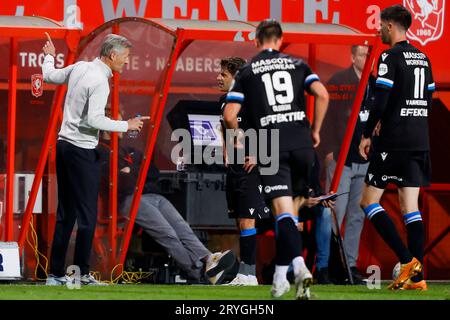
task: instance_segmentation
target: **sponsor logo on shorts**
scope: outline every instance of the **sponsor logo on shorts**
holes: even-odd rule
[[[388,153],[384,152],[382,152],[381,155],[383,161],[385,161],[386,157],[387,157]]]
[[[255,208],[249,208],[249,211],[252,216],[255,210]]]
[[[374,175],[369,173],[368,175],[369,181],[371,181]]]
[[[264,189],[265,193],[269,193],[273,191],[286,190],[288,190],[288,186],[286,185],[277,185],[273,186],[266,186]]]
[[[259,188],[260,193],[262,193],[262,185],[258,185],[258,190]]]
[[[403,178],[395,176],[391,176],[383,175],[382,178],[383,181],[392,180],[403,181]]]

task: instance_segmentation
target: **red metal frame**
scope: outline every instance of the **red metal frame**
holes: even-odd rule
[[[197,30],[187,30],[177,29],[177,40],[174,53],[173,53],[166,80],[163,85],[163,94],[160,101],[153,101],[151,111],[151,128],[147,142],[144,161],[141,167],[136,189],[130,210],[130,219],[125,228],[124,239],[120,256],[120,263],[124,264],[136,216],[143,187],[155,144],[163,110],[163,108],[167,95],[170,82],[176,62],[178,58],[186,47],[194,40],[212,40],[233,41],[237,31]],[[315,54],[315,44],[323,43],[332,44],[361,44],[377,46],[376,35],[345,35],[347,39],[337,39],[336,35],[321,35],[285,33],[283,36],[286,43],[285,49],[291,42],[298,42],[305,43],[304,38],[311,39],[310,50]],[[374,50],[370,56],[366,63],[361,82],[363,85],[359,86],[353,109],[357,108],[356,115],[357,115],[363,96],[365,86],[367,82],[370,70],[369,66],[374,62],[375,56]],[[354,122],[350,132],[348,129],[346,133],[346,138],[350,141],[356,122],[356,116],[350,119]],[[343,166],[343,162],[341,166],[336,172],[342,172]],[[156,113],[156,122],[152,122]],[[359,97],[359,104],[355,103]],[[310,61],[312,65],[316,61]],[[348,146],[346,152],[348,152]]]
[[[55,145],[54,141],[56,137],[55,134],[56,129],[62,114],[62,107],[63,101],[67,87],[65,86],[58,86],[55,95],[49,122],[44,138],[43,144],[36,169],[35,175],[26,208],[24,214],[23,223],[18,242],[20,248],[22,249],[28,232],[29,224],[36,199],[41,179],[42,179],[46,164],[51,144]],[[75,53],[71,51],[67,54],[65,65],[71,65],[75,60]]]
[[[355,97],[353,104],[351,113],[342,145],[340,151],[335,170],[329,191],[337,192],[337,190],[342,173],[346,158],[350,147],[351,141],[356,124],[357,119],[361,104],[364,96],[364,92],[372,69],[375,58],[378,54],[379,48],[381,41],[378,36],[377,40],[369,50],[370,52],[369,57],[366,61],[361,77]]]
[[[72,63],[74,60],[74,52],[77,46],[80,35],[80,30],[68,29],[51,19],[43,18],[55,22],[55,27],[15,26],[0,27],[0,37],[6,37],[10,38],[10,59],[8,103],[8,126],[6,175],[7,173],[6,190],[6,212],[5,217],[6,233],[5,237],[6,241],[11,241],[14,239],[13,230],[13,206],[15,150],[17,87],[17,70],[18,38],[45,39],[44,32],[48,32],[53,39],[65,39],[69,52],[65,63]],[[22,221],[22,227],[19,234],[18,241],[20,248],[23,249],[24,244],[39,186],[44,170],[50,144],[50,129],[55,129],[58,113],[61,113],[60,107],[64,96],[64,87],[59,87],[56,96],[56,102],[53,108],[49,126],[47,130],[36,171],[32,187]],[[22,255],[23,250],[19,250]]]
[[[8,105],[8,122],[7,145],[6,177],[6,218],[5,222],[6,226],[5,231],[5,237],[6,241],[13,241],[13,201],[15,165],[15,142],[16,120],[16,106],[17,94],[16,90],[17,80],[17,61],[18,45],[17,38],[11,36],[10,41],[10,55],[9,78]]]
[[[179,47],[179,53],[172,55],[171,63],[169,66],[168,75],[163,87],[163,95],[161,101],[154,103],[151,109],[152,122],[155,114],[162,115],[163,109],[167,94],[171,77],[178,58],[186,47],[194,40],[212,40],[233,41],[237,31],[197,30],[187,30],[177,29],[177,42],[175,52]],[[144,183],[152,155],[161,119],[161,117],[157,116],[156,122],[152,124],[152,129],[149,133],[150,138],[147,143],[144,161],[141,167],[136,190],[130,210],[130,219],[126,225],[123,244],[121,250],[120,259],[120,263],[124,264],[130,240]],[[286,44],[285,48],[290,44],[296,42],[304,43],[306,38],[311,40],[310,47],[314,53],[315,44],[323,43],[332,44],[362,44],[375,46],[377,42],[375,35],[345,35],[347,39],[339,39],[334,35],[321,35],[305,34],[285,33],[283,36]],[[359,106],[363,97],[364,89],[368,79],[369,71],[366,71],[366,75],[361,81],[364,85],[358,88],[360,99],[359,104],[355,106],[359,111]],[[376,55],[372,54],[367,60],[365,69],[370,70],[368,66],[374,61]],[[354,123],[350,133],[348,129],[346,135],[350,141],[356,122],[356,118],[352,119]],[[342,172],[343,165],[335,172]],[[312,61],[309,63],[313,64],[316,62]],[[156,104],[158,108],[153,108]],[[312,107],[310,112],[314,112]]]
[[[147,173],[155,146],[160,125],[169,88],[176,65],[176,62],[178,58],[190,42],[184,43],[184,29],[178,29],[174,41],[174,46],[170,57],[168,61],[166,72],[158,82],[162,87],[158,90],[154,90],[161,93],[159,95],[155,95],[150,108],[150,129],[148,132],[148,137],[142,164],[140,168],[136,190],[134,194],[130,209],[130,219],[126,225],[124,234],[124,238],[120,254],[120,264],[124,264],[134,225]]]
[[[118,208],[117,204],[118,194],[118,133],[112,131],[111,135],[110,146],[111,153],[110,154],[110,173],[109,200],[109,207],[110,221],[109,228],[110,254],[110,268],[112,269],[116,260],[117,242],[117,220]],[[113,78],[113,86],[111,104],[111,111],[113,119],[118,119],[119,111],[119,73],[114,71]],[[120,31],[118,23],[113,24],[112,33],[119,34]]]
[[[53,39],[60,39],[65,37],[68,30],[63,27],[59,28],[43,27],[15,26],[16,27],[1,27],[0,36],[7,36],[17,38],[21,37],[22,38],[37,38],[37,36],[42,39],[41,32],[44,36],[44,32],[48,32]]]
[[[238,31],[234,30],[196,30],[182,29],[172,30],[163,25],[147,19],[137,18],[122,18],[111,21],[100,27],[88,37],[82,41],[78,47],[79,54],[94,36],[100,32],[112,26],[114,33],[119,33],[119,23],[129,21],[137,21],[149,24],[175,36],[173,47],[165,72],[161,76],[154,91],[154,96],[150,108],[150,123],[143,161],[140,168],[139,176],[130,209],[130,217],[125,226],[123,243],[119,250],[119,262],[123,264],[125,260],[143,188],[155,145],[171,81],[177,60],[190,43],[195,40],[226,41],[233,41]],[[343,147],[340,153],[332,185],[332,190],[336,188],[342,169],[356,121],[357,115],[372,64],[375,58],[376,49],[378,45],[377,36],[366,34],[318,34],[285,32],[284,36],[285,48],[291,43],[310,43],[310,53],[314,56],[314,49],[316,44],[328,44],[351,45],[360,44],[374,47],[366,64],[356,96],[350,121],[346,134]],[[63,89],[59,88],[49,127],[47,131],[35,178],[25,214],[24,222],[20,237],[20,243],[22,247],[26,235],[28,222],[36,198],[38,183],[41,179],[47,157],[51,135],[56,126],[60,111],[63,95]],[[111,146],[110,187],[110,222],[108,228],[108,236],[111,247],[110,252],[110,267],[116,262],[117,232],[117,179],[118,143],[117,134],[112,134]],[[118,84],[118,75],[114,75],[113,82],[112,107],[112,115],[115,119],[118,115],[118,97],[119,91]],[[310,58],[310,64],[315,65],[314,57]],[[71,60],[66,63],[73,62],[74,55],[70,54]],[[71,35],[66,35],[66,40],[70,40]],[[53,36],[63,34],[52,32]]]

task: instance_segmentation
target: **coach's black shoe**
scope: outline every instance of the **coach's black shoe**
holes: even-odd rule
[[[228,251],[214,253],[207,259],[205,272],[207,276],[212,284],[221,284],[224,280],[227,274],[226,271],[231,268],[232,268],[236,260],[236,256],[234,254],[231,250],[226,250]]]
[[[325,268],[318,269],[315,277],[317,280],[317,284],[322,285],[327,285],[332,284],[329,277],[328,269],[326,266]]]
[[[367,281],[367,279],[366,279],[360,274],[358,269],[356,268],[358,267],[350,267],[351,272],[352,274],[353,284],[356,285],[365,285]]]

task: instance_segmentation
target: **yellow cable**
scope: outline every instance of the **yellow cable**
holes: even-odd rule
[[[102,281],[111,284],[118,284],[120,280],[121,282],[127,284],[132,284],[141,283],[142,280],[145,279],[149,278],[153,273],[154,272],[144,272],[140,271],[134,272],[130,272],[123,270],[123,266],[122,264],[118,264],[112,269],[109,281]],[[101,277],[99,272],[90,272],[95,275],[96,279],[101,282]],[[122,270],[120,274],[114,278],[114,274],[117,268],[120,268],[121,266]]]
[[[31,230],[32,228],[32,234],[34,238],[35,250],[35,256],[37,260],[37,264],[35,270],[35,275],[37,279],[37,270],[39,266],[40,266],[42,270],[43,270],[46,277],[47,277],[48,261],[46,257],[39,251],[38,244],[38,238],[36,230],[34,228],[34,224],[32,219]],[[41,264],[41,260],[40,257],[42,257],[45,262],[45,266]]]
[[[41,254],[40,253],[38,249],[38,240],[36,232],[34,228],[34,225],[33,216],[31,216],[30,223],[30,229],[32,241],[30,244],[34,252],[35,257],[36,261],[35,270],[35,278],[39,280],[43,280],[37,277],[37,271],[40,266],[46,275],[46,270],[48,265],[48,261],[46,261],[46,265],[45,267],[41,264],[40,259]]]
[[[34,253],[36,261],[35,270],[34,269],[35,274],[35,278],[38,280],[45,280],[38,277],[37,273],[39,266],[43,270],[46,277],[47,277],[48,261],[48,259],[39,251],[38,246],[38,238],[37,233],[34,227],[33,216],[34,215],[31,215],[30,224],[30,229],[28,233],[26,238],[29,245],[32,249]],[[45,266],[41,264],[40,257],[42,257],[45,262]],[[31,231],[31,235],[32,241],[30,241],[29,236],[29,235]]]
[[[40,259],[39,258],[39,263],[47,278],[48,272],[47,274],[48,266],[48,261],[47,257],[40,252],[38,246],[38,238],[37,233],[33,226],[32,228],[34,237],[35,237],[35,246],[36,252],[38,256],[42,257],[45,262],[45,267],[40,263]]]
[[[34,227],[33,214],[30,220],[30,228],[28,232],[26,238],[27,242],[33,251],[35,256],[36,262],[34,273],[36,280],[46,280],[38,277],[38,271],[39,267],[43,270],[46,277],[48,276],[48,261],[47,257],[40,252],[38,246],[38,236],[36,231]],[[118,284],[121,279],[124,284],[132,284],[141,283],[142,280],[150,277],[154,272],[143,272],[142,270],[134,272],[125,271],[122,264],[118,264],[112,269],[110,277],[110,281],[102,281],[111,284]],[[90,272],[97,281],[101,281],[101,274],[97,271]],[[120,274],[114,278],[114,274],[117,268],[122,267]],[[44,262],[44,264],[41,263],[41,257]],[[29,236],[31,232],[31,241]]]

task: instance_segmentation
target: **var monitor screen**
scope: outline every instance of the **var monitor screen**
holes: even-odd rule
[[[189,125],[192,139],[194,146],[204,146],[209,145],[213,147],[222,147],[222,136],[221,129],[220,116],[218,115],[188,114]]]

